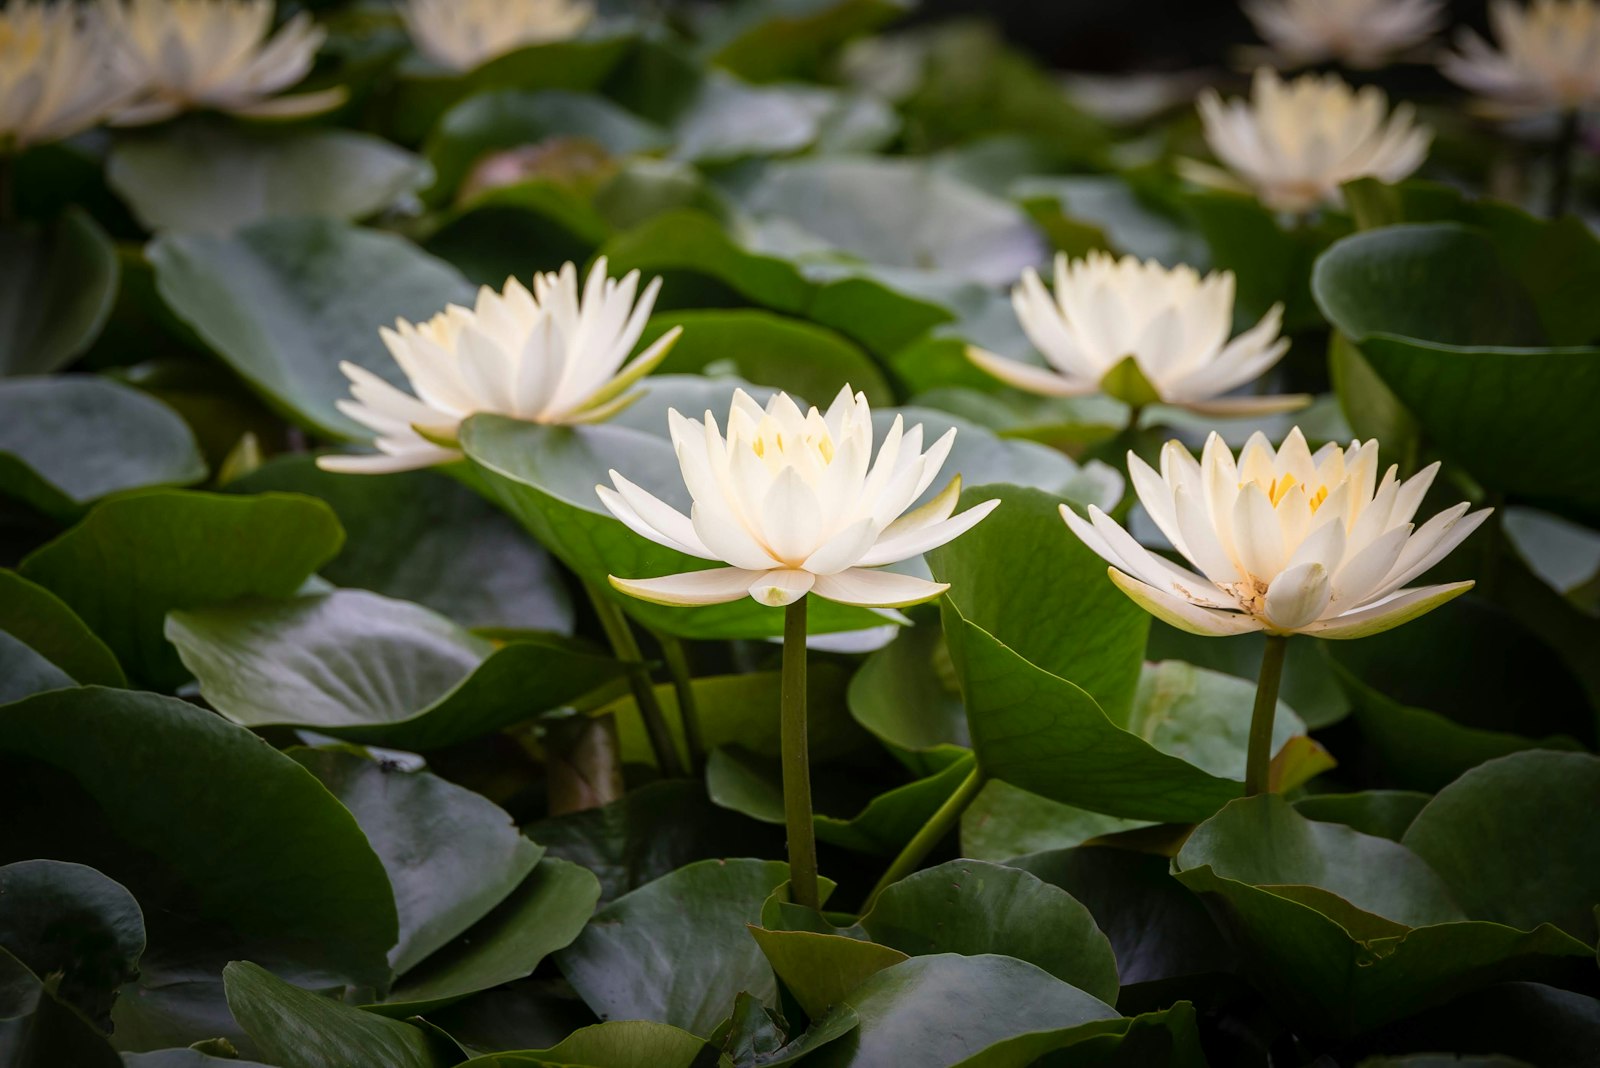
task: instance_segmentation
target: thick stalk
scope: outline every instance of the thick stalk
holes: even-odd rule
[[[790,892],[793,903],[813,908],[820,907],[817,864],[810,788],[806,698],[806,597],[802,596],[786,608],[782,661],[780,726],[784,804],[790,872]]]
[[[1288,635],[1268,635],[1266,644],[1259,676],[1248,739],[1245,796],[1252,796],[1269,792],[1274,718],[1287,646]]]
[[[1567,212],[1570,202],[1574,170],[1581,129],[1579,110],[1573,109],[1563,115],[1559,132],[1553,150],[1553,177],[1548,212],[1550,219],[1559,218]]]
[[[869,913],[883,891],[915,870],[931,851],[955,826],[981,788],[984,778],[976,765],[953,793],[901,851],[874,887],[862,907],[862,915]]]
[[[682,641],[674,637],[651,631],[662,649],[664,661],[671,677],[687,748],[690,774],[696,776],[704,765],[705,750],[697,703],[693,688],[693,678]]]
[[[663,776],[670,778],[683,777],[684,769],[661,707],[656,697],[649,671],[625,615],[616,603],[592,585],[585,583],[585,587],[615,655],[627,668],[630,684],[659,768]]]

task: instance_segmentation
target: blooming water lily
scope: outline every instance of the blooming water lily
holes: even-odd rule
[[[586,0],[408,0],[399,8],[410,35],[419,52],[443,67],[464,72],[524,46],[569,38],[581,31],[595,16],[595,6]]]
[[[1396,54],[1424,43],[1441,28],[1445,9],[1441,0],[1249,0],[1242,6],[1259,34],[1283,60],[1300,66],[1334,60],[1356,68],[1376,68]]]

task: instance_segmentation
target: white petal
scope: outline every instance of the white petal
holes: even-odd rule
[[[748,595],[763,605],[779,607],[788,605],[799,599],[812,589],[817,577],[806,571],[795,569],[777,569],[757,577],[748,587]]]
[[[1386,576],[1390,574],[1412,534],[1412,526],[1407,524],[1389,529],[1348,560],[1335,575],[1333,586],[1334,598],[1342,608],[1354,607],[1370,597]]]
[[[760,505],[762,530],[766,543],[775,558],[782,562],[797,564],[816,551],[820,537],[822,519],[816,495],[794,467],[783,467]]]
[[[901,561],[928,551],[955,539],[970,529],[994,510],[1001,503],[998,498],[975,505],[959,515],[928,526],[907,531],[897,536],[880,538],[857,562],[862,566],[873,566]]]
[[[1420,616],[1472,588],[1473,581],[1414,588],[1403,591],[1383,600],[1351,612],[1321,620],[1303,627],[1301,632],[1329,639],[1350,639],[1364,637],[1390,629]]]
[[[717,559],[704,545],[696,534],[689,518],[612,470],[610,475],[616,488],[597,486],[597,493],[608,510],[632,530],[653,541],[703,559]]]
[[[1107,570],[1111,579],[1120,589],[1148,612],[1172,626],[1190,633],[1207,636],[1225,636],[1246,633],[1263,629],[1262,621],[1243,613],[1222,611],[1200,606],[1126,575],[1114,568]]]
[[[1271,582],[1265,601],[1265,612],[1275,631],[1292,632],[1317,619],[1329,603],[1332,591],[1327,570],[1320,562],[1310,562],[1286,569]]]
[[[732,568],[717,568],[683,573],[656,578],[631,580],[610,576],[610,584],[622,593],[652,603],[673,606],[697,606],[733,602],[747,595],[753,583],[761,578],[761,572]]]
[[[1268,583],[1282,570],[1285,558],[1282,529],[1278,515],[1266,493],[1258,482],[1250,481],[1239,492],[1232,519],[1234,547],[1240,567],[1249,575]]]
[[[817,575],[832,574],[863,562],[863,557],[873,546],[878,537],[876,525],[870,517],[865,517],[850,525],[828,539],[802,563],[802,568]]]
[[[974,346],[967,346],[967,357],[978,367],[1002,382],[1015,388],[1038,395],[1065,397],[1090,395],[1099,391],[1099,382],[1084,379],[1072,378],[1058,372],[998,355]]]
[[[934,582],[893,572],[867,569],[856,567],[831,575],[817,576],[813,590],[817,595],[839,603],[864,607],[897,608],[913,605],[936,598],[949,588],[947,584]]]

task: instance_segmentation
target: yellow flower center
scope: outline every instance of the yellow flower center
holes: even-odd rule
[[[1293,487],[1300,484],[1292,474],[1285,474],[1268,485],[1267,492],[1272,505],[1276,507]],[[1311,512],[1315,513],[1329,495],[1328,486],[1324,485],[1308,496],[1308,501]]]

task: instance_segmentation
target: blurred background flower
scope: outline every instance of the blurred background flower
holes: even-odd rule
[[[587,0],[406,0],[400,11],[417,50],[438,65],[457,71],[469,71],[492,59],[528,45],[566,39],[579,33],[595,18],[595,5]]]
[[[113,42],[97,12],[66,1],[15,0],[0,10],[0,152],[19,151],[33,145],[62,140],[99,123],[126,98],[132,86],[113,64]]]
[[[1248,0],[1242,6],[1258,32],[1285,66],[1299,66],[1334,61],[1353,68],[1377,68],[1401,53],[1428,41],[1444,24],[1444,5],[1438,0]]]
[[[1440,63],[1445,75],[1479,95],[1486,109],[1497,116],[1516,117],[1581,111],[1600,105],[1600,5],[1591,0],[1537,0],[1526,6],[1507,0],[1498,0],[1489,7],[1495,44],[1491,45],[1471,29],[1461,30],[1457,51],[1446,55]]]

